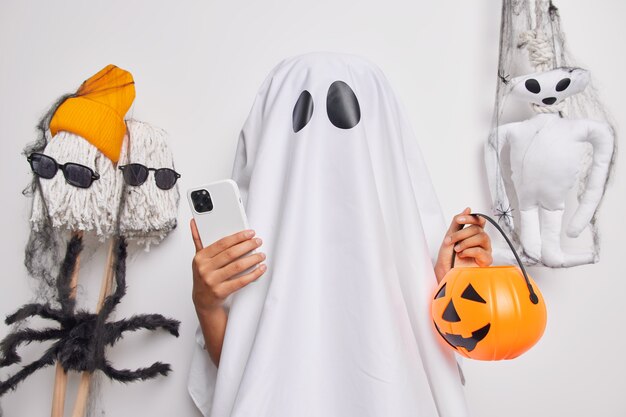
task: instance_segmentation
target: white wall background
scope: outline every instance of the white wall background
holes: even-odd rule
[[[468,205],[477,210],[489,209],[481,149],[490,126],[497,64],[500,1],[486,0],[468,2],[337,0],[298,1],[276,0],[240,2],[192,1],[1,1],[0,6],[0,139],[1,146],[0,181],[2,208],[0,242],[3,272],[0,276],[0,316],[8,314],[31,297],[31,284],[23,266],[23,252],[28,234],[29,200],[20,194],[32,175],[20,151],[34,138],[37,119],[59,95],[71,91],[106,64],[113,63],[134,73],[137,95],[131,115],[165,128],[170,134],[177,167],[182,174],[181,189],[229,176],[238,134],[259,85],[270,69],[283,57],[316,50],[342,51],[363,55],[378,63],[407,107],[447,218]],[[531,269],[546,298],[550,319],[545,336],[535,348],[516,360],[496,363],[466,362],[467,396],[473,416],[626,416],[625,384],[626,364],[623,353],[626,282],[623,271],[623,237],[626,232],[624,156],[620,153],[615,177],[601,211],[602,254],[600,264],[567,270]],[[159,312],[182,320],[181,338],[145,333],[129,336],[108,353],[116,366],[137,367],[158,359],[171,362],[175,371],[170,377],[126,386],[103,380],[100,398],[108,416],[198,416],[186,392],[186,378],[196,321],[190,298],[192,245],[187,225],[190,215],[185,201],[181,201],[179,227],[166,242],[149,253],[134,254],[128,265],[129,292],[116,315],[121,318],[136,312]],[[624,69],[626,65],[622,42],[626,35],[623,21],[626,3],[617,0],[600,2],[570,0],[558,2],[570,46],[580,63],[592,71],[603,99],[621,126],[626,126]],[[54,375],[52,366],[30,378],[15,391],[1,398],[6,417],[48,415]],[[104,260],[99,253],[81,271],[82,294],[95,298]],[[24,349],[24,361],[34,360],[42,352],[41,345]],[[68,390],[73,393],[77,385],[74,378]],[[0,323],[0,337],[9,329]]]

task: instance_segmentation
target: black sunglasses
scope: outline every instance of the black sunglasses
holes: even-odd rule
[[[50,179],[54,177],[59,169],[63,172],[66,182],[71,185],[81,188],[89,188],[95,180],[100,178],[99,174],[88,167],[80,164],[70,162],[63,164],[59,164],[56,160],[49,156],[39,153],[31,153],[27,158],[33,172],[40,177],[46,179]]]
[[[149,168],[141,164],[135,163],[120,166],[119,169],[122,170],[125,183],[132,186],[141,186],[146,180],[150,171],[154,171],[155,180],[157,187],[164,190],[168,190],[174,187],[178,179],[181,175],[172,169],[166,168]]]

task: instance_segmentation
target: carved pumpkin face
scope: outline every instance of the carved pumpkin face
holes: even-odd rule
[[[462,355],[469,358],[484,360],[512,359],[522,354],[535,344],[543,334],[546,323],[546,310],[543,298],[533,280],[529,279],[539,299],[537,305],[531,302],[524,278],[520,270],[513,266],[497,266],[493,267],[456,267],[451,269],[441,282],[433,298],[431,310],[435,327],[445,342]]]

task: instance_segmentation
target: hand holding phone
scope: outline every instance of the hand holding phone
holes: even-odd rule
[[[225,237],[204,248],[196,226],[195,220],[191,219],[191,227],[196,253],[193,259],[192,267],[194,279],[192,297],[196,309],[209,310],[215,307],[220,307],[228,296],[261,276],[266,271],[266,265],[262,264],[251,271],[239,276],[240,273],[264,260],[266,254],[259,252],[245,256],[243,255],[259,247],[262,243],[261,239],[254,236],[254,232],[248,229]]]
[[[191,222],[191,230],[196,252],[192,265],[194,282],[192,296],[196,309],[207,310],[221,306],[229,295],[260,277],[266,270],[265,264],[257,265],[265,259],[265,254],[255,251],[263,243],[248,227],[247,220],[236,184],[233,180],[223,180],[187,191],[189,202],[194,218]],[[203,241],[209,245],[204,247]]]

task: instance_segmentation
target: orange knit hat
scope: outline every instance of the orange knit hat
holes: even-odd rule
[[[130,73],[113,65],[109,65],[82,83],[76,94],[67,99],[57,108],[50,122],[50,130],[53,137],[60,131],[67,131],[82,137],[99,149],[104,155],[114,162],[118,161],[126,129],[124,118],[135,97],[134,80]]]

